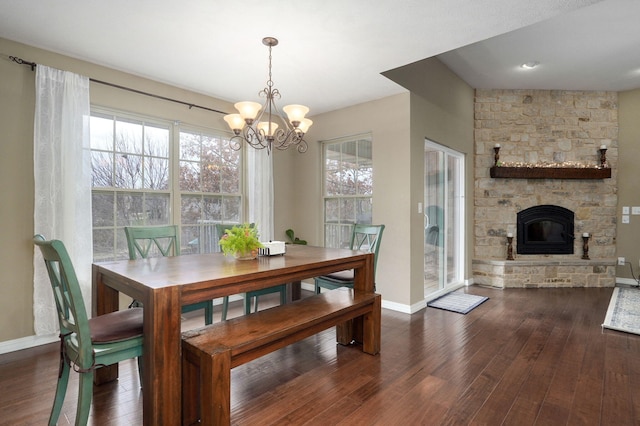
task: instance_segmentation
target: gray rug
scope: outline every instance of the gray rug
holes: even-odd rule
[[[486,297],[468,294],[459,291],[455,291],[440,297],[427,303],[428,307],[436,308],[463,314],[466,314],[490,298]]]
[[[636,334],[640,334],[640,289],[634,288],[624,288],[616,287],[613,292],[603,325],[604,328]]]

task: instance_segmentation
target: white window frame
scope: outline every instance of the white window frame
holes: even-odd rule
[[[327,219],[327,201],[333,201],[344,202],[352,201],[355,203],[369,203],[372,215],[373,207],[373,139],[371,134],[367,133],[329,140],[322,141],[321,170],[322,175],[321,180],[322,181],[323,235],[324,245],[327,247],[335,247],[348,248],[351,237],[353,225],[357,223],[368,224],[372,223],[372,217],[365,218],[357,217],[357,208],[354,211],[356,216],[345,220],[340,213],[338,220],[329,222]],[[361,193],[339,194],[328,194],[327,183],[327,171],[326,167],[327,163],[327,147],[331,145],[344,145],[348,143],[356,143],[356,163],[359,163],[360,154],[357,147],[359,141],[366,141],[369,143],[370,165],[370,172],[371,188],[370,192],[365,194]],[[328,232],[328,228],[335,228],[333,232]]]
[[[130,120],[155,126],[164,127],[169,130],[169,149],[168,153],[169,159],[169,186],[167,190],[155,190],[108,187],[92,187],[92,197],[96,194],[102,192],[106,193],[161,194],[167,194],[169,198],[168,224],[177,224],[182,231],[181,204],[181,198],[183,193],[180,189],[179,174],[179,167],[180,131],[197,132],[220,138],[227,143],[231,136],[229,132],[157,118],[141,114],[132,113],[110,108],[91,105],[91,116],[95,115],[111,117],[115,120]],[[98,252],[98,257],[94,256],[95,261],[122,259],[128,258],[124,233],[124,224],[116,223],[116,207],[114,207],[113,221],[110,225],[96,226],[92,223],[92,232],[110,228],[114,233],[113,250],[111,256]],[[244,184],[244,150],[241,150],[238,168],[239,178],[239,193],[233,194],[240,197],[240,222],[244,221],[246,199]],[[204,194],[214,196],[228,196],[229,194],[194,192],[194,194]],[[188,242],[181,239],[181,246],[188,249]],[[140,223],[141,226],[147,223]]]

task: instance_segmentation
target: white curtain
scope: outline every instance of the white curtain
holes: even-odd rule
[[[269,154],[266,149],[255,149],[246,145],[245,147],[248,151],[247,159],[249,164],[247,164],[249,221],[255,223],[259,233],[260,241],[267,241],[273,240],[274,236],[274,224],[273,217],[274,203],[273,174],[273,165],[272,158]]]
[[[38,65],[36,69],[36,95],[34,129],[34,176],[35,180],[34,233],[42,234],[47,239],[58,239],[63,241],[69,253],[81,286],[88,314],[91,310],[92,225],[91,220],[91,166],[89,132],[90,108],[89,79],[72,73]],[[57,314],[47,273],[39,249],[34,246],[34,325],[36,336],[56,333],[58,329]]]

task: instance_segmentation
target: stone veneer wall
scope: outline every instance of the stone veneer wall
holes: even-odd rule
[[[616,234],[618,131],[618,105],[616,92],[549,91],[545,90],[476,90],[475,106],[475,208],[474,227],[475,241],[473,266],[474,282],[501,287],[552,286],[615,286],[615,272]],[[516,213],[538,204],[553,204],[572,210],[575,214],[575,238],[574,255],[517,255],[516,250]],[[612,179],[492,179],[488,171],[494,163],[494,146],[500,144],[500,162],[549,163],[576,162],[582,164],[598,164],[600,145],[607,145],[607,161],[612,170]],[[506,258],[506,235],[509,231],[514,234],[514,246],[515,264],[500,266]],[[592,235],[589,245],[590,262],[581,262],[583,231]],[[531,268],[543,269],[544,260],[548,260],[551,269],[530,275]]]

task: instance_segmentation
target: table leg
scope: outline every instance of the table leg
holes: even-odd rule
[[[369,254],[366,259],[365,265],[359,268],[354,268],[354,293],[360,292],[371,293],[375,291],[374,286],[374,276],[373,271],[374,259],[373,254]],[[353,320],[353,324],[351,326],[352,336],[352,340],[361,343],[365,343],[365,339],[367,331],[371,332],[375,327],[371,329],[371,325],[367,325],[364,317],[358,317]],[[371,342],[377,341],[379,346],[379,337],[380,331],[375,339],[370,333],[368,339]],[[374,346],[370,346],[369,350],[375,350],[375,343],[371,344]],[[368,330],[364,329],[368,326]]]
[[[301,281],[296,281],[289,283],[287,286],[287,301],[290,302],[301,299]]]
[[[144,425],[179,425],[181,421],[181,391],[182,387],[181,366],[181,299],[179,287],[165,287],[148,293],[143,300],[144,312],[144,346],[143,369],[143,415]]]
[[[373,272],[374,268],[374,258],[372,253],[366,257],[366,263],[361,267],[354,269],[354,292],[360,292],[371,293],[375,291],[374,286],[374,276]]]
[[[377,295],[374,307],[373,312],[366,314],[363,319],[363,351],[373,355],[380,353],[381,341],[381,296]]]

